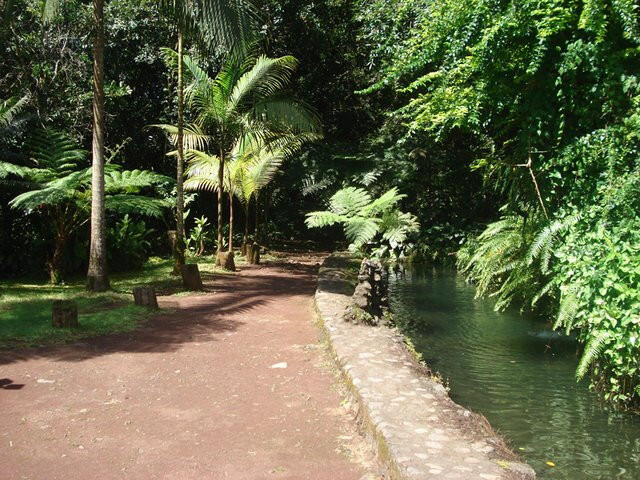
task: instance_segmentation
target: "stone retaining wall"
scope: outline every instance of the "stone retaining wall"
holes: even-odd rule
[[[335,254],[326,259],[320,270],[315,301],[320,321],[337,364],[358,405],[360,421],[372,441],[388,478],[397,479],[502,480],[535,479],[535,472],[527,465],[519,462],[516,457],[493,431],[485,419],[454,403],[443,386],[425,374],[425,368],[418,364],[406,348],[402,336],[395,330],[385,327],[374,327],[347,323],[342,318],[354,285],[346,279],[349,256],[341,254]]]

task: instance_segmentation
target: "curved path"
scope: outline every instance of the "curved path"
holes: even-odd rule
[[[243,268],[239,274],[217,277],[205,295],[160,298],[161,307],[174,310],[159,316],[132,334],[105,337],[72,346],[0,354],[0,479],[62,479],[325,479],[329,480],[374,478],[372,455],[354,427],[353,414],[340,404],[342,399],[328,356],[319,341],[312,301],[319,257],[308,257],[263,267]]]

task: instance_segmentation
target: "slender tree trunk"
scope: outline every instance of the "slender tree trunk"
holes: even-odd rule
[[[55,285],[60,283],[63,279],[62,271],[64,250],[66,243],[66,236],[62,233],[58,232],[56,235],[54,252],[48,265],[50,278],[50,283]]]
[[[220,159],[218,173],[218,195],[217,200],[218,214],[217,237],[217,252],[222,254],[223,250],[223,228],[222,230],[223,222],[223,197],[224,193],[223,189],[224,181],[224,155],[222,149],[220,152]]]
[[[260,233],[259,228],[259,198],[256,194],[255,199],[255,215],[254,236],[254,243],[259,243],[259,237]]]
[[[242,249],[242,255],[247,256],[247,247],[249,239],[249,226],[250,204],[250,198],[245,205],[245,213],[244,220],[245,222],[244,227],[244,231]]]
[[[266,190],[264,197],[263,223],[267,226],[269,219],[269,209],[271,198],[271,193],[269,189]],[[264,240],[263,241],[265,246],[269,245],[268,231],[265,227],[265,233],[263,236]]]
[[[105,42],[104,25],[104,0],[93,0],[94,39],[93,52],[93,110],[92,183],[91,226],[89,262],[87,277],[87,289],[91,291],[105,291],[109,289],[109,282],[107,272],[107,261],[105,219],[104,139],[105,129],[104,96],[104,46]]]
[[[233,194],[230,192],[228,192],[229,202],[229,240],[228,251],[233,253],[233,237],[234,219],[234,215]]]
[[[178,26],[178,70],[177,89],[178,111],[177,154],[176,185],[176,247],[174,251],[174,272],[179,272],[181,267],[185,262],[185,252],[184,240],[185,236],[184,219],[184,190],[183,186],[184,178],[184,97],[183,74],[183,33],[182,26]]]

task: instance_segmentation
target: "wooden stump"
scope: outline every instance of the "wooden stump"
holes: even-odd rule
[[[157,299],[155,290],[153,286],[140,286],[133,288],[133,293],[135,305],[147,307],[157,309],[158,307]]]
[[[198,266],[197,264],[186,264],[181,266],[181,274],[183,282],[184,287],[189,290],[203,290],[203,286]]]
[[[236,271],[233,252],[218,252],[216,256],[216,266],[219,266],[229,271]]]
[[[254,243],[247,246],[247,259],[248,263],[252,265],[256,265],[260,263],[260,247],[258,243]]]
[[[52,326],[55,328],[78,328],[78,308],[76,302],[69,300],[55,300],[52,305]]]

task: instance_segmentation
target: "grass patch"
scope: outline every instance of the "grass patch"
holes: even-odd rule
[[[65,285],[55,285],[36,283],[0,282],[0,349],[72,342],[80,339],[113,333],[131,331],[153,314],[150,310],[133,305],[132,288],[138,285],[153,285],[158,293],[164,295],[171,295],[183,292],[181,277],[172,275],[173,263],[171,259],[151,258],[140,271],[110,275],[112,291],[104,293],[90,293],[85,290],[84,278],[79,278]],[[52,302],[58,298],[77,301],[79,314],[79,328],[73,330],[65,329],[54,329],[51,325],[51,314]],[[211,279],[215,275],[227,273],[215,267],[215,260],[213,256],[188,259],[188,263],[198,263],[203,280]]]

